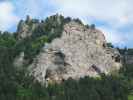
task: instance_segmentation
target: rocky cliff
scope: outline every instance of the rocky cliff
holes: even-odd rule
[[[40,25],[39,20],[35,19],[31,19],[30,16],[27,16],[26,21],[22,20],[19,22],[17,30],[17,37],[19,40],[23,39],[27,37],[30,37],[38,26]]]
[[[40,53],[34,60],[34,61],[29,67],[30,74],[34,76],[37,80],[44,83],[48,81],[53,81],[60,82],[69,78],[78,79],[85,76],[90,76],[95,77],[100,75],[101,73],[110,74],[112,71],[117,70],[121,67],[120,55],[118,51],[116,49],[107,47],[105,38],[103,33],[97,29],[88,28],[83,25],[78,23],[74,21],[72,21],[67,24],[64,25],[64,29],[62,33],[62,37],[54,39],[51,43],[45,45]]]

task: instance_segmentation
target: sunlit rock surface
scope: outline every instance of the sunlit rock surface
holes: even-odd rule
[[[106,45],[106,41],[103,33],[100,31],[96,29],[86,28],[85,26],[72,21],[64,26],[64,30],[62,34],[61,38],[57,38],[53,40],[51,44],[46,44],[42,51],[40,53],[36,58],[33,63],[29,66],[30,74],[34,76],[37,80],[44,83],[47,81],[53,81],[60,82],[69,78],[78,79],[82,77],[87,76],[95,77],[102,73],[109,74],[114,70],[118,70],[121,66],[120,56],[119,52],[115,49],[107,47]]]

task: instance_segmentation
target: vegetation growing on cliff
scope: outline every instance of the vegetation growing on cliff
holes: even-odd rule
[[[34,30],[33,35],[22,40],[18,40],[16,34],[12,34],[7,32],[1,33],[0,34],[0,100],[128,100],[128,96],[130,93],[129,99],[133,100],[131,94],[133,90],[133,65],[124,65],[127,67],[123,67],[120,71],[120,72],[119,76],[112,76],[114,75],[108,76],[102,75],[101,79],[96,79],[88,77],[82,78],[78,81],[71,79],[67,80],[60,84],[51,84],[47,87],[46,87],[39,83],[35,81],[33,77],[28,76],[27,73],[25,65],[23,69],[22,70],[18,70],[14,67],[13,62],[15,58],[20,52],[24,52],[25,54],[25,59],[29,61],[29,63],[32,62],[33,58],[39,53],[41,49],[45,44],[46,42],[50,42],[55,38],[61,35],[62,30],[63,28],[63,24],[72,20],[71,18],[65,18],[61,16],[60,15],[61,21],[60,25],[57,20],[57,16],[51,16],[45,20],[45,23]],[[77,21],[82,24],[79,20]]]

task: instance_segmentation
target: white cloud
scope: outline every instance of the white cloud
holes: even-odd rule
[[[16,24],[18,20],[17,16],[13,13],[14,8],[12,4],[11,3],[6,1],[7,2],[0,2],[0,30],[4,31],[9,29]]]
[[[15,28],[13,29],[14,31],[16,26],[17,28],[18,21],[21,19],[23,19],[27,16],[25,15],[29,15],[34,18],[43,18],[52,14],[54,12],[51,12],[48,10],[52,8],[48,8],[48,6],[50,7],[53,5],[50,5],[50,1],[48,0],[25,0],[27,1],[23,0],[2,0],[2,1],[0,0],[0,30],[4,31],[9,30],[12,28]]]
[[[110,28],[104,27],[99,27],[99,30],[100,28],[103,32],[108,42],[110,42],[114,44],[115,45],[119,46],[120,47],[124,47],[126,45],[126,41],[128,41],[128,39],[126,35],[126,34],[121,33],[118,31]]]
[[[129,32],[128,31],[126,32],[121,32],[116,29],[109,27],[109,28],[105,26],[102,27],[101,25],[100,27],[97,27],[101,30],[102,30],[107,40],[107,41],[112,43],[116,46],[121,47],[133,47],[132,43],[133,41],[133,30]]]

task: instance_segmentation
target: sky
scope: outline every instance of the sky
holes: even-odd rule
[[[133,23],[133,8],[132,3],[133,5],[133,0],[0,0],[0,30],[3,31],[8,31],[12,32],[16,31],[16,28],[18,23],[20,19],[25,19],[26,15],[30,15],[33,18],[44,19],[49,16],[52,15],[57,14],[55,13],[61,14],[66,17],[68,16],[81,19],[84,23],[85,24],[95,24],[97,28],[101,30],[105,34],[106,38],[107,41],[118,47],[126,47],[133,48],[133,27],[132,29]]]

